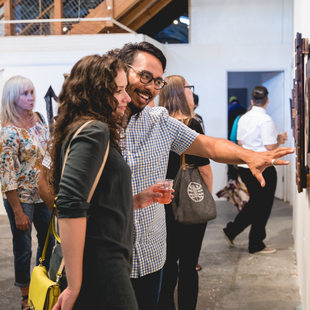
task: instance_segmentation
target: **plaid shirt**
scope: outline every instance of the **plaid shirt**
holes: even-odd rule
[[[161,107],[150,108],[146,106],[139,115],[132,116],[125,131],[125,138],[121,143],[124,148],[123,156],[127,163],[131,167],[133,194],[135,195],[155,183],[157,179],[165,178],[169,156],[169,151],[172,150],[180,155],[188,148],[199,134],[189,128],[181,122],[169,116],[167,110]],[[134,240],[132,278],[140,277],[158,271],[163,267],[166,257],[166,227],[164,206],[156,203],[146,208],[135,210],[134,215],[135,236]]]

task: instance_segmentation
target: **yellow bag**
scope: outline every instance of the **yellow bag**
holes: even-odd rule
[[[42,265],[39,265],[34,268],[32,272],[29,290],[29,304],[31,307],[31,309],[38,310],[51,310],[56,303],[59,296],[61,292],[59,284],[49,279],[47,274],[46,267]]]
[[[62,261],[57,273],[56,282],[52,281],[48,276],[46,268],[43,264],[45,257],[48,242],[51,230],[53,230],[54,235],[55,239],[61,241],[55,229],[56,205],[54,204],[50,222],[41,257],[39,260],[40,264],[37,266],[35,266],[32,272],[30,281],[28,302],[32,310],[51,310],[56,303],[59,296],[61,292],[60,288],[59,281],[62,275],[62,271],[64,267],[64,262]]]

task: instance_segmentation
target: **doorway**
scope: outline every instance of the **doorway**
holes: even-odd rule
[[[278,133],[284,132],[284,117],[285,113],[284,106],[284,71],[258,71],[254,72],[228,72],[228,101],[234,91],[242,89],[242,94],[246,93],[247,102],[244,104],[244,99],[239,99],[243,101],[239,103],[242,104],[248,109],[250,105],[251,96],[251,92],[254,87],[259,85],[264,86],[268,89],[269,95],[268,95],[270,103],[267,107],[266,111],[272,118],[275,124]],[[284,199],[284,167],[278,166],[276,167],[278,178],[275,196],[280,199]],[[237,95],[235,95],[238,99]]]

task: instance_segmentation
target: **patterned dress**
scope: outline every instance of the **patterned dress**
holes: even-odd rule
[[[0,135],[0,166],[1,190],[5,199],[6,199],[5,192],[9,191],[16,190],[19,198],[22,203],[38,203],[42,202],[37,191],[37,183],[40,171],[43,156],[46,150],[48,138],[48,128],[44,119],[41,115],[33,127],[26,129],[10,125],[1,128]]]

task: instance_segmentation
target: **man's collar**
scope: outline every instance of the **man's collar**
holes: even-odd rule
[[[252,109],[256,109],[258,111],[262,111],[260,112],[266,113],[266,109],[264,107],[260,106],[255,106],[253,105]]]

